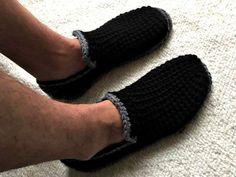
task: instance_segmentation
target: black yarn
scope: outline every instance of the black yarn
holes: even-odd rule
[[[78,170],[87,171],[96,170],[110,164],[124,156],[163,137],[171,134],[181,129],[194,117],[201,107],[210,89],[211,83],[211,78],[209,73],[204,64],[194,55],[186,55],[171,60],[151,71],[136,82],[122,90],[117,92],[112,92],[112,94],[117,96],[127,109],[131,124],[131,137],[137,137],[137,143],[129,146],[109,155],[106,155],[101,158],[93,159],[88,161],[70,160],[63,160],[63,163]],[[110,151],[110,150],[120,146],[123,143],[117,144],[107,148],[100,152],[95,157]]]
[[[209,89],[210,83],[209,75],[201,61],[195,55],[185,55],[187,56],[182,56],[167,62],[156,69],[153,70],[133,84],[118,92],[113,92],[124,104],[128,111],[132,127],[131,128],[131,137],[137,136],[139,141],[150,141],[154,140],[158,137],[161,137],[176,131],[185,125],[197,112],[205,99]]]
[[[89,49],[89,56],[92,61],[96,61],[97,67],[86,74],[82,74],[89,70],[88,68],[74,75],[64,79],[52,81],[37,81],[41,89],[53,98],[69,100],[73,99],[79,96],[87,90],[101,74],[112,68],[137,57],[148,52],[155,47],[160,46],[162,42],[166,39],[172,27],[171,20],[167,13],[161,9],[154,8],[147,6],[149,7],[143,7],[120,15],[106,23],[97,29],[89,32],[82,32],[88,43]]]
[[[171,23],[170,18],[164,10],[155,8],[148,6],[149,7],[144,7],[124,13],[109,21],[105,24],[99,28],[93,31],[89,32],[82,32],[89,44],[89,52],[91,59],[97,62],[97,66],[102,69],[109,68],[113,65],[114,66],[130,59],[130,58],[134,58],[149,50],[166,38],[171,29]]]

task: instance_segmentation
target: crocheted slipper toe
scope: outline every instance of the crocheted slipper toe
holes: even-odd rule
[[[65,79],[53,81],[37,81],[42,90],[43,90],[52,97],[58,99],[72,99],[77,97],[90,87],[94,80],[101,74],[112,68],[146,53],[159,46],[163,43],[168,36],[172,28],[171,18],[163,9],[149,7],[144,7],[124,13],[109,21],[97,29],[89,32],[85,32],[77,30],[72,33],[79,39],[81,46],[84,61],[87,65],[86,69],[76,74]]]
[[[127,154],[144,146],[154,142],[160,138],[167,136],[183,128],[196,114],[202,105],[210,89],[211,83],[211,77],[205,65],[194,55],[185,55],[167,62],[159,67],[151,71],[143,77],[133,84],[120,91],[107,93],[103,100],[110,100],[116,106],[119,111],[123,125],[123,134],[125,141],[111,146],[96,154],[92,159],[87,161],[71,160],[62,160],[62,162],[69,166],[78,170],[87,171],[95,170],[111,163]]]

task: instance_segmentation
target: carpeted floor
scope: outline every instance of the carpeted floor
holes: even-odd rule
[[[75,29],[90,30],[95,28],[102,24],[111,18],[121,13],[141,6],[148,5],[165,9],[172,16],[174,30],[170,40],[164,47],[141,59],[114,70],[102,77],[99,82],[84,95],[78,102],[92,102],[100,98],[106,91],[119,89],[133,82],[153,68],[176,56],[190,53],[197,54],[208,67],[213,79],[213,88],[203,108],[192,122],[182,131],[174,135],[161,140],[155,144],[140,151],[124,159],[113,165],[95,173],[83,173],[72,170],[64,166],[58,161],[50,162],[10,171],[0,174],[0,177],[14,177],[16,176],[27,177],[126,177],[187,176],[208,176],[231,177],[236,176],[236,1],[224,0],[210,0],[206,1],[200,0],[122,0],[69,0],[22,0],[21,2],[35,15],[42,21],[59,32],[65,35],[70,36],[71,31]],[[27,85],[41,93],[42,93],[36,84],[35,79],[12,62],[0,55],[0,67]]]

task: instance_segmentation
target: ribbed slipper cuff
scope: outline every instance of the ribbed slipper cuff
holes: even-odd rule
[[[126,141],[132,143],[136,143],[137,139],[137,137],[131,137],[131,125],[129,116],[126,108],[119,98],[115,95],[111,93],[107,93],[103,99],[104,100],[109,100],[114,104],[118,111],[120,115],[123,127],[123,136],[125,140]]]
[[[84,60],[85,64],[91,68],[95,68],[96,66],[96,62],[93,62],[89,56],[89,46],[87,41],[81,31],[77,30],[73,31],[73,36],[75,36],[79,41],[81,46],[82,54],[82,59]]]

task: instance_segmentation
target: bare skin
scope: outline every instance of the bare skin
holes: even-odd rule
[[[22,67],[27,71],[40,80],[52,80],[61,79],[71,75],[83,69],[85,66],[81,58],[82,57],[81,53],[80,44],[77,39],[73,39],[67,38],[53,31],[39,21],[16,0],[0,0],[0,19],[1,23],[0,28],[0,52],[9,58]]]
[[[0,109],[0,171],[2,171],[51,160],[73,158],[84,160],[88,160],[98,152],[109,145],[123,141],[120,116],[114,105],[109,101],[105,101],[95,104],[68,104],[52,100],[44,96],[39,95],[30,89],[26,87],[0,70],[0,102],[2,103]]]
[[[0,99],[1,103],[0,110],[0,171],[2,171],[51,160],[73,158],[83,160],[89,159],[102,149],[112,144],[122,141],[122,128],[120,116],[114,105],[109,100],[94,104],[69,104],[56,101],[40,95],[31,90],[0,70]],[[19,65],[40,80],[52,80],[65,78],[83,69],[85,66],[81,58],[81,51],[78,39],[70,39],[56,33],[40,22],[21,5],[15,0],[0,0],[0,52]]]

